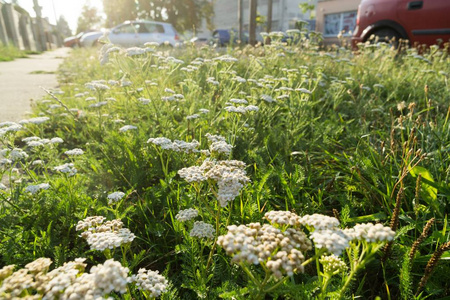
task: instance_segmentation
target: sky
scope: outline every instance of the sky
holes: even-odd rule
[[[82,9],[83,5],[87,3],[94,7],[98,8],[100,12],[103,9],[102,0],[38,0],[39,5],[42,7],[42,17],[49,17],[49,22],[56,25],[55,14],[58,19],[61,15],[65,17],[73,33],[76,31],[78,17],[80,16]],[[33,0],[18,0],[19,5],[29,12],[31,16],[36,16],[33,8]]]

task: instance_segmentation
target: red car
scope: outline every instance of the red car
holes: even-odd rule
[[[366,42],[373,34],[383,41],[387,41],[393,38],[400,39],[408,39],[411,46],[424,44],[429,45],[437,44],[437,40],[440,39],[445,43],[450,41],[450,0],[362,0],[358,10],[357,25],[354,31],[351,44],[355,47],[360,42]]]

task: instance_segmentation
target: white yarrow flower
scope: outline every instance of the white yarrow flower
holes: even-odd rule
[[[191,231],[190,232],[190,236],[193,237],[202,238],[213,239],[214,237],[215,231],[214,227],[210,224],[205,223],[202,221],[196,221]]]
[[[83,150],[78,148],[74,148],[74,149],[66,151],[65,152],[66,155],[71,156],[79,156],[84,154],[84,151]]]
[[[198,216],[198,210],[191,208],[188,209],[179,211],[177,215],[175,217],[178,221],[183,222],[191,220]]]
[[[119,130],[119,132],[125,132],[131,130],[135,130],[139,127],[131,125],[130,125],[126,125],[122,127]]]
[[[107,196],[108,202],[109,206],[110,205],[119,201],[125,196],[125,193],[120,191],[119,191],[111,193]]]

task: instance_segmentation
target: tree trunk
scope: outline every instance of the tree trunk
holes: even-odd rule
[[[256,22],[257,4],[257,0],[250,0],[249,3],[249,9],[250,13],[249,20],[249,43],[254,46],[256,43]]]
[[[272,30],[272,18],[273,4],[273,0],[268,0],[268,4],[267,19],[267,28],[266,30],[269,34]]]
[[[243,0],[238,0],[238,37],[241,42],[243,41]]]

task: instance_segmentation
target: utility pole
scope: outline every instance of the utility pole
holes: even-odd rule
[[[250,10],[249,17],[249,42],[252,46],[256,45],[256,22],[257,4],[257,0],[250,0],[249,3],[249,12]]]
[[[273,4],[273,0],[268,0],[267,20],[267,28],[266,30],[269,34],[272,30],[272,18]]]
[[[241,42],[243,41],[243,0],[238,0],[238,37]]]
[[[46,51],[47,49],[46,40],[42,23],[41,14],[41,8],[39,5],[38,0],[33,0],[35,13],[36,13],[36,27],[38,38],[39,43],[40,45],[39,50],[42,51]]]

